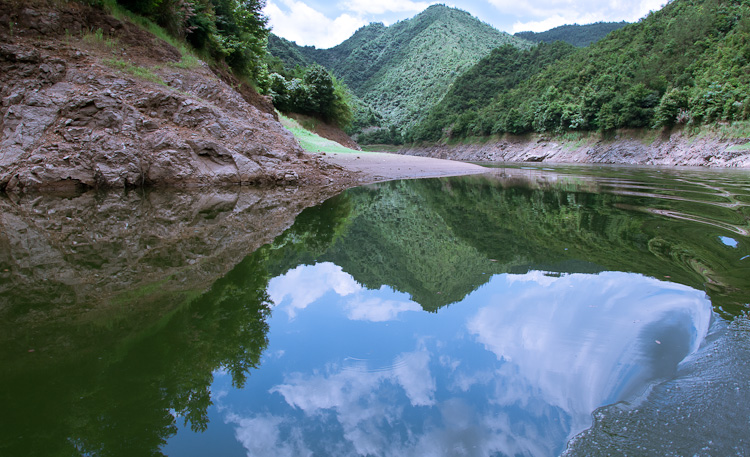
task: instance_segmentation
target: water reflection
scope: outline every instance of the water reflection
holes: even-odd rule
[[[3,421],[0,434],[0,455],[149,455],[353,455],[553,455],[563,451],[567,439],[589,426],[594,409],[623,400],[646,402],[655,383],[674,378],[699,353],[714,312],[728,320],[747,311],[750,245],[741,230],[747,228],[748,194],[739,179],[707,176],[657,176],[639,170],[570,172],[537,170],[502,170],[490,176],[388,183],[353,189],[293,216],[323,195],[227,191],[209,193],[89,194],[65,198],[31,197],[0,199],[0,350]],[[736,363],[734,377],[749,375]],[[731,436],[737,425],[722,424]]]
[[[703,293],[686,287],[626,273],[579,274],[550,277],[536,271],[523,275],[499,275],[463,301],[462,306],[440,311],[448,315],[432,317],[419,313],[394,314],[387,322],[414,333],[393,338],[380,320],[351,328],[339,324],[336,348],[330,348],[326,321],[351,317],[349,310],[363,295],[394,294],[390,291],[361,290],[343,295],[332,282],[314,303],[292,316],[286,313],[274,315],[269,350],[280,355],[263,363],[273,379],[242,391],[228,390],[219,400],[227,421],[251,455],[377,455],[523,455],[546,456],[560,454],[567,439],[590,425],[592,411],[600,406],[639,397],[654,380],[671,378],[681,360],[698,348],[708,330],[712,307]],[[306,277],[326,279],[333,267],[327,263],[305,267]],[[267,394],[262,411],[240,416],[238,412]],[[304,354],[312,360],[300,360],[298,342],[305,341]],[[243,439],[263,435],[260,440]]]

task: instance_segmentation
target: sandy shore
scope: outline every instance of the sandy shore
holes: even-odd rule
[[[484,173],[488,171],[485,167],[458,161],[384,153],[371,152],[345,153],[322,153],[318,155],[328,163],[340,166],[347,170],[357,173],[359,183],[370,183],[390,180],[453,176]]]

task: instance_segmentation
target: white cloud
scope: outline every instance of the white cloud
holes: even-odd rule
[[[406,301],[384,300],[377,297],[366,298],[356,297],[346,304],[347,312],[347,317],[352,320],[358,320],[374,322],[381,322],[390,321],[396,319],[400,313],[411,311],[422,312],[422,307],[411,301]]]
[[[556,15],[537,21],[515,22],[512,27],[510,33],[514,33],[526,31],[539,32],[543,32],[559,26],[571,24],[585,24],[597,22],[602,20],[602,18],[589,15],[582,17],[566,17],[558,15]]]
[[[502,14],[510,18],[514,18],[511,33],[522,31],[542,32],[561,25],[570,24],[587,24],[602,21],[623,21],[634,22],[648,14],[648,12],[660,9],[667,1],[663,0],[642,0],[634,2],[614,0],[606,2],[602,2],[591,0],[572,2],[568,0],[543,0],[532,2],[517,2],[513,0],[488,0]]]
[[[431,4],[427,2],[415,2],[407,0],[382,0],[378,1],[368,0],[348,0],[340,3],[339,7],[343,9],[357,13],[360,15],[367,14],[383,14],[391,12],[421,12]]]
[[[263,11],[268,18],[273,33],[304,46],[313,45],[322,48],[332,47],[348,38],[359,28],[367,24],[367,20],[344,13],[333,19],[328,18],[322,13],[300,1],[288,0],[269,1]]]
[[[256,417],[244,418],[230,412],[226,418],[225,422],[235,424],[235,437],[245,448],[248,456],[264,456],[271,455],[281,457],[311,456],[313,452],[305,446],[300,434],[292,433],[290,437],[282,440],[280,433],[280,426],[283,422],[283,418],[266,415],[260,415]]]
[[[292,320],[298,311],[304,309],[319,299],[327,292],[332,291],[341,296],[345,296],[359,292],[363,288],[348,274],[344,272],[339,266],[327,262],[311,266],[302,265],[288,272],[284,275],[271,280],[268,289],[270,300],[285,311]]]
[[[271,301],[288,315],[290,319],[294,319],[300,311],[322,298],[326,293],[333,292],[342,297],[352,296],[343,306],[348,318],[352,320],[375,322],[383,322],[397,319],[399,314],[410,311],[421,312],[423,308],[415,302],[383,299],[375,291],[375,296],[368,296],[371,292],[366,290],[354,280],[352,276],[343,271],[341,267],[329,262],[312,265],[302,265],[288,272],[282,276],[274,278],[270,281],[268,291]]]
[[[596,276],[577,274],[556,278],[553,284],[549,284],[549,277],[540,278],[545,287],[524,288],[520,291],[497,298],[498,305],[484,306],[467,324],[468,330],[500,360],[508,362],[498,374],[503,384],[495,400],[501,404],[519,403],[534,398],[569,413],[573,432],[577,432],[588,426],[591,412],[596,408],[625,398],[636,389],[641,388],[656,375],[650,363],[660,353],[660,366],[670,365],[671,357],[676,357],[673,367],[688,353],[695,351],[706,335],[711,317],[711,306],[704,293],[681,285],[665,283],[638,275],[621,273],[603,273]],[[668,350],[652,337],[654,328],[674,328],[669,325],[680,325],[676,332],[663,334],[675,336],[677,350],[666,358],[659,350]],[[518,278],[508,275],[508,280],[518,282]],[[533,275],[524,275],[526,280],[535,279]]]
[[[331,369],[328,373],[307,375],[296,373],[287,376],[284,383],[272,388],[269,392],[281,394],[289,406],[300,409],[309,417],[319,417],[323,422],[327,416],[326,412],[333,412],[343,431],[344,437],[359,455],[385,455],[384,449],[401,443],[384,433],[381,427],[383,423],[395,424],[399,422],[404,407],[397,402],[388,401],[388,395],[382,395],[382,391],[396,385],[402,388],[412,406],[432,406],[435,402],[436,383],[429,369],[430,354],[423,349],[399,355],[389,369],[363,370]]]

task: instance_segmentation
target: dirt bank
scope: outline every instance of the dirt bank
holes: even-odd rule
[[[591,163],[721,167],[750,167],[750,139],[724,139],[708,136],[694,136],[682,131],[659,134],[649,139],[649,132],[623,131],[609,139],[602,139],[598,134],[576,140],[555,139],[542,136],[510,137],[478,144],[442,145],[405,148],[398,153],[417,156],[479,162],[539,162],[562,163]]]
[[[303,152],[292,134],[281,126],[267,101],[247,86],[226,84],[230,76],[195,59],[185,60],[178,49],[124,20],[118,20],[101,10],[76,3],[0,0],[0,165],[0,190],[72,187],[199,186],[222,184],[319,184],[350,181],[350,174]]]

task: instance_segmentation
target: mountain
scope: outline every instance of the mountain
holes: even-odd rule
[[[450,137],[472,135],[474,130],[485,121],[494,123],[494,117],[488,117],[478,121],[476,112],[498,93],[507,91],[536,74],[554,62],[573,53],[576,48],[568,43],[559,41],[551,43],[542,43],[528,50],[520,49],[507,45],[495,49],[472,68],[457,78],[447,93],[429,112],[422,122],[410,133],[410,139],[436,141],[443,135]]]
[[[623,21],[621,22],[600,22],[584,25],[573,24],[556,27],[547,31],[538,33],[529,31],[515,33],[514,36],[533,42],[542,42],[551,43],[557,41],[562,41],[577,47],[585,47],[605,37],[608,33],[626,26],[627,22]]]
[[[544,132],[561,133],[572,130],[609,131],[621,128],[671,127],[676,124],[695,125],[722,122],[747,121],[750,114],[750,0],[675,0],[640,21],[613,32],[595,44],[578,50],[511,88],[504,88],[486,98],[489,102],[480,107],[469,107],[457,114],[468,120],[462,136],[475,136],[510,133]]]
[[[305,61],[322,65],[331,71],[348,85],[354,93],[383,117],[385,126],[393,125],[400,130],[416,123],[437,103],[455,79],[495,48],[505,44],[526,48],[532,46],[529,42],[497,30],[464,11],[442,5],[433,5],[412,19],[404,20],[387,27],[379,23],[374,23],[361,28],[349,39],[330,49],[297,46],[287,41],[273,38],[269,41],[269,52],[289,65]]]

